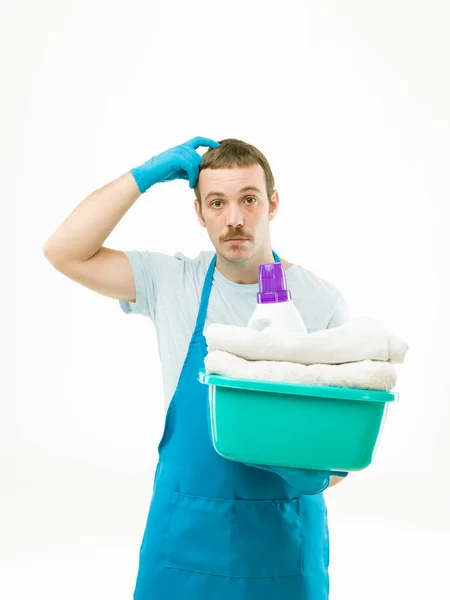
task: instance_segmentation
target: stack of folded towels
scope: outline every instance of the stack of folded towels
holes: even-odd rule
[[[396,384],[397,378],[394,363],[402,363],[408,348],[407,343],[398,337],[391,335],[374,319],[365,316],[354,318],[338,327],[308,334],[288,331],[269,325],[263,330],[215,323],[208,326],[204,333],[209,351],[204,361],[206,372],[227,377],[309,385],[343,387],[373,390],[390,391]]]

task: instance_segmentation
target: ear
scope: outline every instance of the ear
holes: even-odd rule
[[[202,227],[206,228],[206,223],[204,220],[202,215],[199,201],[196,198],[194,201],[194,206],[198,220],[200,224]]]
[[[269,220],[273,220],[277,213],[279,205],[279,195],[277,190],[274,190],[272,194],[271,199],[269,210]]]

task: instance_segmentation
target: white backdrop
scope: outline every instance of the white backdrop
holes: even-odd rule
[[[42,245],[55,229],[88,194],[159,152],[198,135],[217,139],[235,137],[256,145],[270,161],[280,195],[280,210],[271,227],[273,250],[332,282],[344,295],[352,316],[370,315],[410,344],[405,363],[397,368],[400,402],[390,409],[373,466],[325,492],[329,511],[331,543],[331,600],[419,598],[448,591],[445,576],[449,540],[450,387],[447,363],[449,326],[448,235],[450,99],[449,68],[449,9],[446,2],[378,1],[225,2],[59,1],[11,1],[1,4],[0,35],[3,50],[2,137],[2,268],[7,284],[2,300],[3,362],[0,432],[0,597],[9,599],[131,599],[163,421],[162,381],[154,325],[143,316],[125,316],[117,301],[94,293],[58,273],[43,256]],[[157,185],[139,199],[104,244],[109,247],[195,254],[213,246],[195,216],[192,191],[185,180]]]

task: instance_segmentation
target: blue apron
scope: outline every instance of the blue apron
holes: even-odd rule
[[[155,474],[153,494],[140,552],[139,567],[134,596],[134,600],[327,600],[329,591],[328,567],[329,557],[327,511],[322,491],[329,483],[328,472],[281,469],[248,465],[225,459],[215,452],[209,436],[208,423],[208,386],[198,381],[198,373],[203,368],[207,347],[203,332],[216,261],[214,254],[205,279],[196,325],[174,395],[169,405],[163,435],[158,448],[159,460]],[[272,252],[276,261],[280,262],[279,256]]]

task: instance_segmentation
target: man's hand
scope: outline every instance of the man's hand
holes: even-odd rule
[[[182,179],[189,180],[189,185],[192,190],[197,183],[199,171],[199,166],[202,160],[202,156],[195,150],[202,145],[211,148],[215,148],[221,144],[211,139],[198,136],[182,144],[169,149],[153,157],[138,167],[131,169],[131,172],[142,194],[154,184],[170,181],[176,179]]]
[[[331,487],[340,483],[340,482],[344,481],[345,478],[343,477],[332,476],[330,479],[330,483],[327,489]]]

